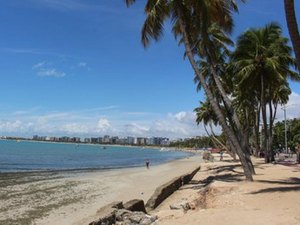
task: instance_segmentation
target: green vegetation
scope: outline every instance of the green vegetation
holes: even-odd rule
[[[297,119],[287,120],[287,139],[288,147],[291,151],[295,151],[295,148],[300,140],[300,120],[299,118]],[[274,128],[274,134],[272,150],[283,150],[285,146],[284,147],[285,141],[285,134],[284,136],[285,130],[285,126],[284,121],[280,122],[275,123]]]
[[[202,136],[204,137],[199,137],[187,139],[179,141],[174,142],[170,144],[170,147],[185,148],[207,148],[215,145],[210,137]]]
[[[151,40],[158,41],[163,35],[165,21],[171,21],[172,31],[178,43],[185,46],[185,55],[193,68],[198,91],[202,88],[207,98],[205,102],[200,102],[200,107],[195,109],[197,116],[197,123],[203,122],[207,126],[217,125],[221,127],[226,140],[222,142],[211,132],[210,137],[232,153],[238,155],[240,160],[247,180],[252,181],[255,171],[250,156],[251,152],[250,145],[250,140],[254,138],[255,154],[264,150],[266,163],[272,161],[273,126],[277,111],[278,105],[287,103],[291,91],[288,84],[288,79],[300,80],[300,76],[290,69],[296,63],[292,56],[292,49],[288,45],[288,39],[282,36],[282,30],[276,23],[272,23],[262,28],[254,28],[247,31],[240,36],[233,52],[228,50],[233,48],[233,43],[229,35],[233,26],[232,14],[238,10],[235,0],[203,0],[199,1],[165,0],[148,0],[145,6],[146,18],[142,30],[142,42],[145,47],[149,45]],[[264,139],[261,150],[258,136],[261,122],[263,126]],[[128,6],[136,2],[135,0],[125,0]]]

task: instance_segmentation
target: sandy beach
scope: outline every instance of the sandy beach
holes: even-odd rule
[[[151,166],[148,171],[146,167],[81,173],[74,172],[70,173],[65,172],[12,174],[1,175],[1,181],[0,224],[6,225],[15,224],[43,224],[76,225],[87,224],[92,221],[98,219],[99,211],[101,207],[114,201],[121,201],[125,202],[132,199],[142,199],[146,202],[157,187],[180,175],[189,172],[201,164],[201,169],[189,184],[185,185],[168,198],[150,214],[158,216],[158,225],[179,225],[183,224],[196,225],[200,224],[207,225],[238,225],[242,224],[251,225],[275,225],[287,224],[292,225],[300,224],[299,210],[300,206],[300,165],[263,164],[263,159],[253,158],[257,175],[254,176],[255,182],[245,182],[239,162],[233,162],[229,156],[225,155],[225,161],[219,162],[219,156],[215,153],[215,162],[203,162],[200,155],[174,161],[159,166]],[[169,205],[178,205],[186,203],[193,205],[192,209],[187,210],[181,209],[171,210]]]
[[[30,224],[38,224],[44,225],[48,224],[71,225],[87,224],[97,218],[97,211],[103,206],[113,201],[120,200],[125,202],[132,199],[137,198],[147,201],[157,187],[167,182],[177,176],[189,172],[196,167],[202,162],[200,155],[195,156],[179,160],[156,166],[150,166],[149,170],[144,167],[103,171],[84,172],[55,172],[33,173],[22,173],[0,174],[0,183],[1,187],[0,194],[0,224],[6,225],[19,224],[25,225]]]
[[[245,182],[239,162],[232,162],[227,155],[226,160],[222,162],[217,161],[213,163],[203,163],[201,169],[196,175],[190,184],[182,187],[159,206],[153,213],[159,216],[159,225],[179,225],[183,224],[196,225],[200,224],[203,225],[241,225],[284,225],[282,224],[296,225],[300,224],[300,217],[299,213],[300,207],[300,165],[291,165],[287,166],[278,164],[264,164],[264,159],[253,158],[257,175],[254,176],[255,182]],[[171,210],[170,205],[177,205],[187,202],[192,203],[195,209],[186,211],[182,210]],[[219,160],[217,154],[215,159]]]

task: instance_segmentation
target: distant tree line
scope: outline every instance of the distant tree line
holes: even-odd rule
[[[193,148],[197,149],[202,148],[216,147],[213,142],[211,138],[206,136],[200,136],[202,137],[198,137],[181,140],[174,142],[173,141],[170,145],[170,147],[183,148]]]
[[[298,142],[300,142],[300,118],[296,118],[298,119],[287,120],[287,144],[291,151],[295,151],[296,145],[297,147]],[[285,125],[284,121],[280,121],[275,124],[274,127],[273,146],[273,150],[283,150],[285,147]]]

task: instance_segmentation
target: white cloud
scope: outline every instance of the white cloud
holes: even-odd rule
[[[122,112],[115,106],[108,106],[106,107],[98,107],[91,109],[83,109],[76,111],[42,113],[38,110],[32,111],[32,109],[15,111],[19,113],[16,113],[7,115],[6,121],[0,121],[0,131],[3,135],[16,134],[23,136],[31,136],[35,134],[60,136],[64,135],[89,136],[113,135],[124,136],[163,136],[173,138],[194,136],[204,134],[202,126],[197,126],[194,121],[194,113],[190,112],[182,112],[163,115],[144,112],[147,116],[141,118],[139,112],[135,117],[135,113]],[[99,115],[100,111],[102,113],[106,112],[108,115]],[[18,120],[14,119],[18,116]],[[33,112],[28,114],[29,111]]]
[[[39,107],[32,107],[34,108],[23,110],[18,110],[12,113],[12,115],[18,116],[22,115],[31,114],[41,108]]]
[[[58,71],[54,68],[46,69],[44,68],[42,69],[37,72],[38,76],[45,77],[63,77],[67,74],[66,73]]]
[[[41,62],[36,64],[31,68],[35,69],[37,69],[41,68],[46,65],[46,62]]]
[[[183,111],[179,112],[175,114],[169,114],[169,117],[174,119],[178,121],[178,122],[187,123],[195,123],[196,117],[195,113],[193,112],[188,112]]]
[[[102,132],[107,132],[111,127],[110,123],[107,119],[103,118],[99,119],[99,120],[97,124],[97,132],[101,133]]]
[[[136,123],[132,122],[134,123],[126,124],[124,125],[122,130],[124,134],[123,134],[124,136],[128,135],[133,136],[146,136],[148,133],[150,128],[144,125],[143,125]]]
[[[300,118],[300,94],[297,93],[293,91],[289,97],[289,101],[286,105],[286,117],[287,119]],[[285,107],[279,105],[277,111],[276,119],[277,121],[281,121],[284,120],[284,112],[283,108]]]
[[[54,68],[50,68],[49,65],[52,64],[47,62],[43,61],[45,62],[40,62],[34,65],[33,65],[32,69],[36,71],[37,75],[43,77],[62,77],[66,76],[66,73],[64,72],[58,71],[58,70]]]
[[[59,10],[83,10],[90,9],[90,6],[87,4],[85,4],[77,0],[33,0],[31,1],[35,2],[40,5],[47,6],[47,7]]]
[[[78,67],[86,67],[87,65],[87,63],[85,62],[80,62],[79,64],[78,62]]]

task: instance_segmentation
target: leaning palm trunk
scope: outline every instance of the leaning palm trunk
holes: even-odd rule
[[[261,104],[262,110],[263,126],[264,135],[263,148],[265,156],[265,163],[269,163],[269,148],[268,141],[269,137],[267,121],[266,104],[265,95],[265,91],[264,79],[262,75],[261,76]]]
[[[182,32],[186,53],[191,64],[202,85],[210,103],[222,127],[224,132],[235,149],[240,159],[242,166],[244,170],[245,176],[248,181],[253,181],[252,172],[251,168],[250,168],[241,146],[233,130],[228,127],[226,123],[226,120],[218,104],[211,91],[207,85],[204,77],[199,70],[199,69],[194,59],[193,53],[192,53],[190,45],[186,31],[185,25],[181,18],[180,20],[179,18],[179,24],[181,32]]]
[[[237,130],[241,130],[241,125],[237,115],[234,109],[233,109],[231,100],[228,97],[225,90],[224,89],[219,78],[215,69],[216,67],[214,60],[212,60],[208,51],[206,51],[209,59],[209,63],[213,66],[210,67],[213,77],[213,78],[220,93],[223,99],[227,109],[229,110],[229,114],[232,114],[232,118],[237,128]]]
[[[300,71],[300,36],[298,28],[296,16],[294,6],[294,0],[284,0],[285,11],[287,24],[293,47],[297,61],[298,70]]]
[[[223,149],[225,149],[228,153],[233,159],[234,160],[238,159],[236,157],[236,155],[235,148],[232,146],[230,144],[228,148],[226,145],[226,143],[224,144],[217,138],[212,128],[212,126],[210,123],[210,127],[212,136],[215,140],[217,142],[221,145]]]
[[[217,87],[220,94],[221,95],[225,105],[225,109],[227,110],[227,114],[229,118],[231,126],[232,126],[236,136],[240,141],[241,145],[241,147],[244,151],[245,155],[245,158],[251,170],[252,174],[255,174],[254,166],[253,165],[250,156],[249,144],[248,135],[244,132],[242,132],[242,127],[235,110],[234,109],[231,101],[227,95],[221,83],[220,79],[217,74],[216,69],[216,64],[208,49],[206,49],[206,53],[208,58],[208,61],[211,65],[210,70],[211,68],[212,75]]]

